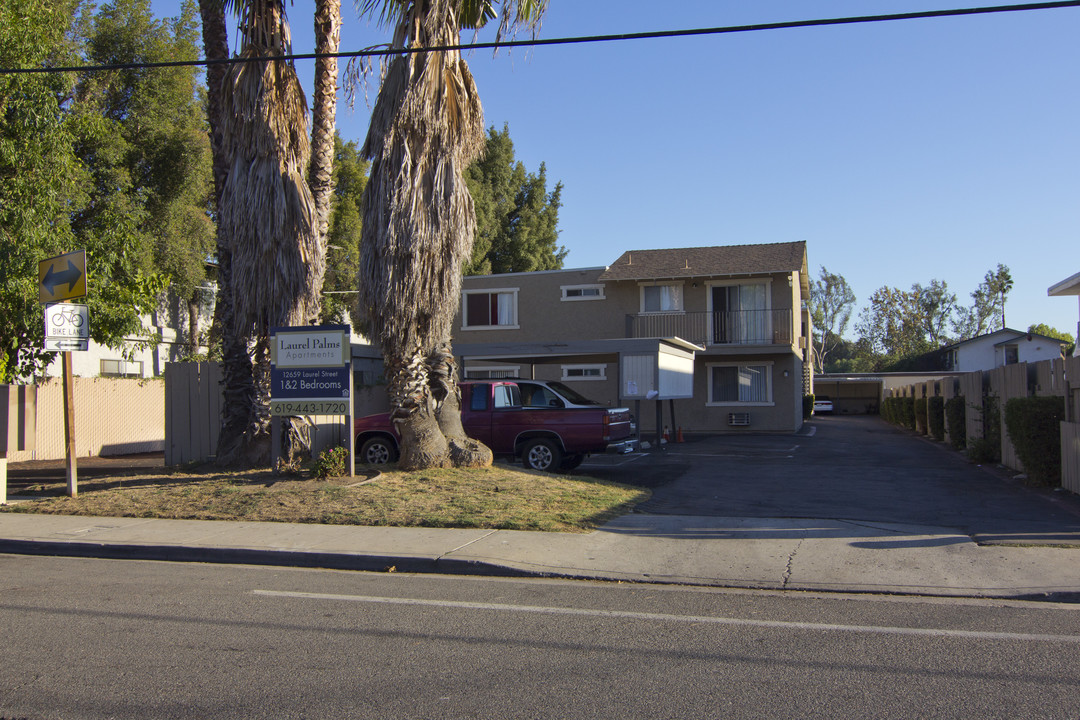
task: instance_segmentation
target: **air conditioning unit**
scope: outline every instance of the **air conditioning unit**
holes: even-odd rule
[[[739,413],[728,413],[728,426],[750,426],[750,414],[747,412],[741,412]]]

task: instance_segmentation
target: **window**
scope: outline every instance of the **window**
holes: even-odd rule
[[[102,359],[100,362],[100,375],[104,377],[143,377],[143,365],[142,361],[136,361],[114,360]]]
[[[601,380],[606,379],[606,364],[585,364],[581,365],[562,365],[562,381],[583,380]]]
[[[771,321],[771,314],[769,310],[769,287],[766,282],[745,284],[719,285],[711,287],[713,342],[717,344],[759,344],[772,342]]]
[[[596,300],[605,299],[604,289],[604,285],[573,285],[571,286],[561,286],[562,296],[562,301],[571,301]]]
[[[518,328],[517,307],[517,289],[497,289],[499,290],[463,291],[463,329],[494,328]]]
[[[494,392],[494,406],[496,409],[521,407],[522,404],[519,389],[517,385],[497,385],[493,388]]]
[[[683,287],[679,284],[656,284],[642,286],[642,312],[646,313],[653,312],[680,312],[684,310],[683,299]]]
[[[1006,365],[1016,364],[1019,362],[1018,355],[1018,346],[1014,345],[1004,346],[1004,356]]]
[[[709,405],[745,404],[772,405],[771,384],[771,362],[762,364],[730,365],[713,365],[709,367]]]
[[[465,368],[464,375],[464,379],[500,379],[518,377],[520,374],[520,366],[471,366]]]
[[[488,408],[488,398],[490,385],[484,384],[477,384],[472,387],[470,403],[470,409],[474,411],[486,411]]]

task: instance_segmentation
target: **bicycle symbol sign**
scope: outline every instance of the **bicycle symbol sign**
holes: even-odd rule
[[[88,309],[86,305],[62,303],[56,303],[45,307],[44,313],[46,330],[45,349],[55,351],[80,350],[86,350],[89,336],[89,326]]]

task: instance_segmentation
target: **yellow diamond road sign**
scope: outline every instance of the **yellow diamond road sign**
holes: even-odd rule
[[[86,263],[84,250],[78,250],[44,260],[39,263],[39,297],[41,303],[52,303],[86,296]]]

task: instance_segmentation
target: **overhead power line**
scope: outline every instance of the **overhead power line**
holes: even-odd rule
[[[541,39],[405,48],[378,47],[348,52],[292,54],[268,56],[120,64],[21,68],[0,68],[0,74],[15,74],[77,72],[163,68],[253,62],[310,60],[324,58],[347,58],[374,57],[434,52],[531,47],[716,35],[801,28],[897,21],[1080,7],[1080,0],[1056,0],[1058,1],[889,14],[768,23],[708,28]]]

